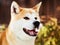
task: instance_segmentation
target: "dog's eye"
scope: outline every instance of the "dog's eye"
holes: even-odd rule
[[[37,17],[34,18],[37,20]]]
[[[28,17],[24,17],[25,20],[29,20],[29,18]]]

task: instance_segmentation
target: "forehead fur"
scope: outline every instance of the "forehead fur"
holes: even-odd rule
[[[38,12],[34,12],[36,11],[31,8],[23,8],[19,10],[21,11],[17,14],[15,15],[17,16],[15,16],[17,20],[26,16],[27,13],[32,14],[32,13],[36,13]]]

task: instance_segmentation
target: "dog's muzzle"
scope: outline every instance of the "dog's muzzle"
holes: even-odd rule
[[[39,21],[35,21],[34,23],[33,21],[34,28],[39,28],[40,22]]]
[[[39,21],[35,21],[34,23],[33,21],[34,28],[32,30],[25,28],[23,28],[23,31],[27,34],[31,36],[36,36],[38,32],[35,30],[38,30],[40,23]]]

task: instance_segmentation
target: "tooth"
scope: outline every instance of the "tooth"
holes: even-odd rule
[[[36,27],[35,31],[38,32],[39,31]]]

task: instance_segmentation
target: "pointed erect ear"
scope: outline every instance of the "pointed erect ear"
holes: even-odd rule
[[[11,5],[11,13],[16,14],[20,13],[19,12],[19,6],[14,0]]]
[[[39,9],[42,3],[41,1],[40,3],[33,7],[33,9],[37,12],[39,12]]]

